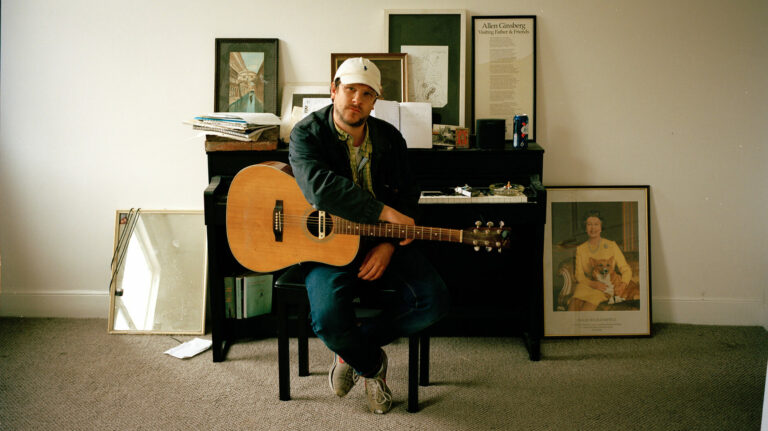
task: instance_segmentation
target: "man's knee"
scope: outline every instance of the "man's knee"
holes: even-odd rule
[[[315,333],[324,343],[330,349],[334,351],[342,350],[355,346],[350,346],[350,340],[352,340],[352,332],[354,329],[346,322],[340,319],[338,313],[315,313],[313,310],[312,317],[312,328]]]
[[[450,306],[450,299],[446,285],[440,280],[435,283],[433,291],[421,312],[423,321],[426,326],[430,325],[440,320],[448,314]]]

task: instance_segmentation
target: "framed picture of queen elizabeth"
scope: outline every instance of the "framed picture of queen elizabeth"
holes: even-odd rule
[[[650,219],[649,185],[636,186],[569,186],[547,187],[547,206],[544,251],[544,335],[552,337],[565,336],[651,336]]]

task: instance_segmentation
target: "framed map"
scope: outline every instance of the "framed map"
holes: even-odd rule
[[[387,39],[389,53],[408,53],[408,102],[429,102],[432,106],[433,123],[465,127],[466,117],[466,44],[467,14],[465,10],[386,10],[387,20]]]
[[[448,61],[449,51],[448,46],[431,46],[401,45],[401,51],[409,55],[408,65],[413,74],[408,87],[408,100],[410,101],[430,103],[433,108],[445,108],[448,102],[448,75],[449,65]]]

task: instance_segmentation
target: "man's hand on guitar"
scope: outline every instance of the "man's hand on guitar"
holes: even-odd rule
[[[392,243],[386,242],[377,245],[368,252],[360,268],[358,275],[361,280],[372,281],[381,277],[386,269],[391,259],[392,254],[394,253],[395,247]]]
[[[379,216],[379,220],[395,224],[408,225],[415,225],[415,220],[407,215],[403,214],[391,207],[385,205],[382,210]],[[407,238],[399,243],[402,246],[406,245],[412,242],[414,238]]]

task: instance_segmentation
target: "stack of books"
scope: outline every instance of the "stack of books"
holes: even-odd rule
[[[192,125],[193,129],[201,131],[208,135],[213,135],[240,141],[258,141],[260,137],[265,131],[275,129],[280,125],[280,118],[271,113],[215,113],[198,116],[184,123]]]
[[[272,296],[273,274],[248,273],[243,275],[224,277],[225,309],[225,318],[243,319],[268,314],[272,312]]]

